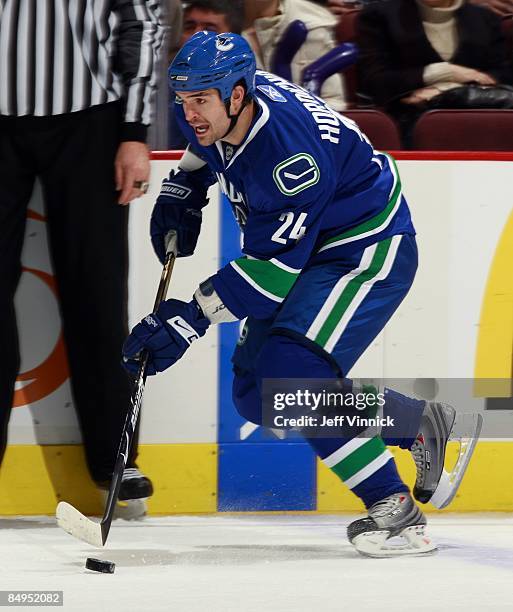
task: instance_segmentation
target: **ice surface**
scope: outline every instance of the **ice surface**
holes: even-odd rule
[[[115,521],[106,548],[98,550],[76,540],[60,529],[51,518],[0,518],[0,589],[64,590],[64,610],[83,610],[88,612],[165,610],[175,612],[307,612],[378,610],[450,610],[513,610],[513,517],[507,514],[429,516],[429,533],[439,544],[439,553],[422,558],[370,559],[359,557],[345,538],[345,527],[355,517],[343,516],[302,515],[218,516],[150,518],[140,522]],[[99,574],[84,569],[87,556],[115,561],[115,575]]]

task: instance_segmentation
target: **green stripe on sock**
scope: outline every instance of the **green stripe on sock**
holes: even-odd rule
[[[386,258],[391,243],[392,237],[382,241],[378,244],[369,268],[363,271],[349,282],[335,304],[332,309],[315,338],[315,342],[324,347],[345,312],[356,295],[362,284],[378,274],[382,267]]]
[[[245,257],[235,259],[233,263],[237,266],[255,282],[260,287],[266,291],[282,299],[286,297],[298,277],[299,273],[293,273],[282,269],[271,262],[265,260],[249,259]]]
[[[387,449],[381,437],[374,437],[350,454],[337,464],[331,468],[344,482],[353,476],[382,454]]]

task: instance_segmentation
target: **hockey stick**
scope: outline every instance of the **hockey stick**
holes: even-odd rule
[[[94,546],[103,547],[108,537],[118,496],[124,470],[128,459],[128,455],[140,411],[146,378],[147,365],[149,356],[147,351],[143,351],[141,361],[131,396],[131,404],[126,417],[103,517],[100,522],[91,520],[69,503],[62,501],[57,505],[56,516],[58,525],[71,535]],[[167,243],[167,252],[155,301],[153,312],[155,312],[166,296],[177,252],[176,241],[176,233],[169,233]]]

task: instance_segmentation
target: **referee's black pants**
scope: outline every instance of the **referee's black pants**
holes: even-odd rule
[[[127,234],[128,208],[117,205],[114,178],[114,159],[118,147],[121,113],[117,102],[74,113],[50,117],[0,117],[0,463],[4,453],[15,382],[20,366],[18,336],[13,300],[21,272],[20,259],[24,236],[27,208],[36,176],[40,179],[45,200],[50,251],[59,293],[61,314],[70,370],[72,390],[83,438],[89,470],[94,481],[110,480],[130,397],[130,381],[120,365],[121,347],[127,331],[127,284],[128,262]],[[135,440],[128,465],[134,465],[137,444]]]

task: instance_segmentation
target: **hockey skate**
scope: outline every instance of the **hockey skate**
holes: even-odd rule
[[[114,518],[120,518],[124,520],[138,520],[144,517],[147,513],[146,499],[153,494],[153,487],[151,481],[136,468],[126,468],[123,473],[122,480],[114,514]],[[100,487],[105,503],[108,495],[108,487],[110,483],[101,483]]]
[[[359,553],[365,556],[380,558],[409,555],[420,555],[434,552],[437,548],[436,546],[425,533],[426,521],[425,517],[421,511],[416,505],[409,493],[396,493],[374,504],[368,511],[368,517],[352,522],[348,527],[347,532],[348,538]],[[397,543],[391,540],[396,537],[402,538]]]
[[[417,468],[417,473],[413,496],[422,503],[430,502],[439,509],[446,507],[452,500],[457,492],[469,463],[480,433],[482,425],[482,417],[478,414],[465,414],[457,416],[455,409],[446,404],[435,402],[427,402],[422,415],[419,432],[416,439],[411,448],[411,452]],[[448,472],[444,468],[444,464],[447,444],[450,439],[456,439],[460,442],[459,456],[452,470]]]

